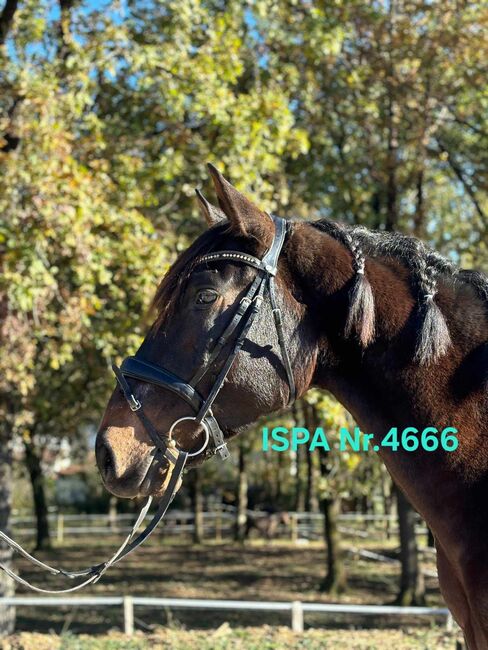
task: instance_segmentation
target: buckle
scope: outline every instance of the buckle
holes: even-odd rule
[[[259,311],[261,307],[261,305],[264,299],[262,295],[261,294],[257,294],[253,300],[254,304],[254,311]]]
[[[242,316],[246,311],[251,303],[251,299],[246,294],[241,300],[238,307],[237,311],[238,315]]]
[[[130,409],[134,412],[139,410],[142,406],[141,402],[137,400],[133,394],[130,395],[129,405]]]
[[[223,461],[229,458],[230,458],[230,453],[227,447],[227,443],[225,441],[224,443],[215,447],[215,452],[219,454]]]
[[[280,326],[282,325],[282,313],[280,308],[274,308],[276,309],[272,309],[273,316],[277,325]]]

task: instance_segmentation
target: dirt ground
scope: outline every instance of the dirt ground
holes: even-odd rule
[[[326,648],[370,649],[394,646],[396,650],[415,648],[437,649],[454,648],[456,633],[448,634],[444,631],[444,620],[387,618],[307,614],[305,618],[306,632],[298,637],[289,630],[289,614],[275,613],[186,610],[167,611],[135,608],[136,635],[129,640],[119,633],[122,628],[122,607],[98,607],[41,608],[19,607],[17,613],[17,634],[3,641],[0,650],[86,650],[143,650],[147,648],[221,650],[277,650],[292,648],[311,650]],[[154,537],[150,542],[106,574],[100,582],[84,591],[82,595],[119,595],[202,598],[391,604],[394,600],[398,583],[399,565],[369,561],[351,553],[347,553],[348,589],[343,595],[331,597],[319,589],[325,570],[325,551],[322,544],[312,543],[297,546],[286,542],[255,542],[240,546],[232,543],[193,545],[189,542]],[[60,547],[41,554],[42,559],[66,569],[85,566],[108,556],[119,538],[94,536],[81,539],[72,538]],[[22,560],[16,565],[25,577],[43,586],[58,587],[63,586],[56,577],[43,575]],[[361,540],[361,547],[387,555],[394,555],[394,542]],[[434,606],[443,605],[435,578],[427,577],[427,604]],[[422,568],[435,571],[434,559],[427,555]]]

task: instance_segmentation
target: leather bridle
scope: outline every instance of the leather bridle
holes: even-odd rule
[[[126,358],[119,369],[115,364],[112,367],[120,387],[131,409],[140,420],[155,446],[169,462],[174,464],[178,452],[171,437],[174,428],[183,421],[192,421],[204,428],[206,440],[199,450],[192,453],[186,452],[189,457],[198,455],[203,452],[212,437],[213,445],[213,453],[219,453],[222,459],[228,458],[229,454],[222,429],[212,412],[212,407],[238,354],[244,343],[261,306],[266,289],[268,289],[279,344],[289,386],[289,405],[295,400],[295,383],[289,356],[284,338],[281,310],[277,306],[275,290],[275,280],[278,260],[286,237],[287,222],[280,218],[274,217],[275,233],[272,245],[261,260],[249,254],[224,250],[203,255],[195,261],[194,267],[219,262],[236,262],[256,268],[257,273],[238,305],[233,316],[209,354],[207,363],[198,369],[191,379],[187,382],[160,366],[142,360],[135,356]],[[175,394],[192,407],[197,415],[180,418],[171,425],[169,432],[165,435],[158,432],[144,413],[141,402],[134,395],[126,379],[134,379],[161,387]],[[203,398],[197,390],[197,386],[217,361],[226,345],[233,340],[232,347],[207,397]]]
[[[259,312],[267,289],[269,296],[282,359],[289,387],[288,404],[294,403],[296,395],[296,387],[290,360],[284,337],[281,311],[276,302],[275,281],[278,262],[287,234],[287,221],[277,217],[272,217],[275,227],[275,233],[271,246],[262,259],[241,252],[225,250],[205,254],[196,260],[193,267],[221,262],[230,262],[242,264],[255,268],[257,273],[238,305],[230,321],[208,355],[207,364],[198,369],[188,383],[162,367],[133,356],[126,358],[120,367],[112,366],[118,383],[130,408],[138,418],[153,443],[152,459],[145,476],[155,468],[155,464],[168,463],[164,484],[160,487],[163,494],[157,510],[147,527],[136,537],[136,533],[147,513],[153,498],[149,498],[128,536],[109,561],[75,572],[70,572],[54,568],[36,559],[1,530],[0,537],[13,549],[38,566],[54,574],[72,578],[84,578],[83,582],[69,589],[52,591],[34,586],[4,565],[0,566],[9,576],[31,589],[44,593],[64,593],[76,590],[96,581],[112,566],[133,551],[149,537],[164,516],[181,483],[180,479],[188,458],[204,454],[212,438],[212,454],[218,453],[224,461],[229,455],[223,431],[212,412],[212,407],[238,354],[242,347]],[[183,417],[174,421],[167,433],[159,432],[144,412],[142,404],[135,396],[128,381],[133,379],[161,387],[173,393],[192,407],[196,415]],[[197,451],[187,451],[179,449],[171,434],[182,421],[190,421],[203,428],[204,442]],[[203,398],[196,387],[218,360],[225,347],[230,343],[231,348],[207,397]]]

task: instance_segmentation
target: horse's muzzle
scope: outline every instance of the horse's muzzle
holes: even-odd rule
[[[97,465],[104,484],[108,491],[118,497],[125,498],[134,498],[140,496],[156,496],[162,494],[162,488],[165,483],[169,468],[169,463],[154,462],[154,448],[133,439],[133,427],[110,427],[99,432],[97,436],[95,452]]]

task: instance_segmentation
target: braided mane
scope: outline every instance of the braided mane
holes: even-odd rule
[[[375,308],[373,292],[365,270],[366,257],[389,257],[401,261],[410,272],[414,291],[418,304],[420,327],[417,336],[414,358],[419,364],[427,364],[440,358],[447,352],[451,344],[450,334],[444,315],[435,301],[438,280],[444,277],[469,284],[488,307],[488,277],[477,271],[463,270],[416,238],[398,233],[370,230],[362,226],[349,226],[325,219],[308,223],[315,228],[336,239],[351,253],[355,274],[349,297],[350,306],[345,328],[345,336],[356,337],[362,346],[366,347],[373,341],[375,333]],[[214,227],[204,233],[177,259],[161,282],[153,302],[158,314],[158,323],[175,308],[178,297],[196,258],[217,248],[224,241],[228,231],[227,224]]]
[[[421,364],[426,364],[438,359],[446,353],[451,344],[450,334],[444,315],[435,301],[438,281],[440,277],[448,277],[470,284],[482,300],[488,304],[488,278],[480,272],[463,270],[427,246],[417,238],[397,233],[369,230],[361,226],[349,226],[332,222],[325,219],[310,224],[333,237],[344,245],[352,255],[355,274],[354,282],[350,295],[350,308],[345,330],[346,337],[354,333],[365,348],[374,338],[374,299],[370,284],[365,274],[365,257],[390,257],[400,260],[410,271],[418,304],[421,325],[418,333],[414,359]]]

